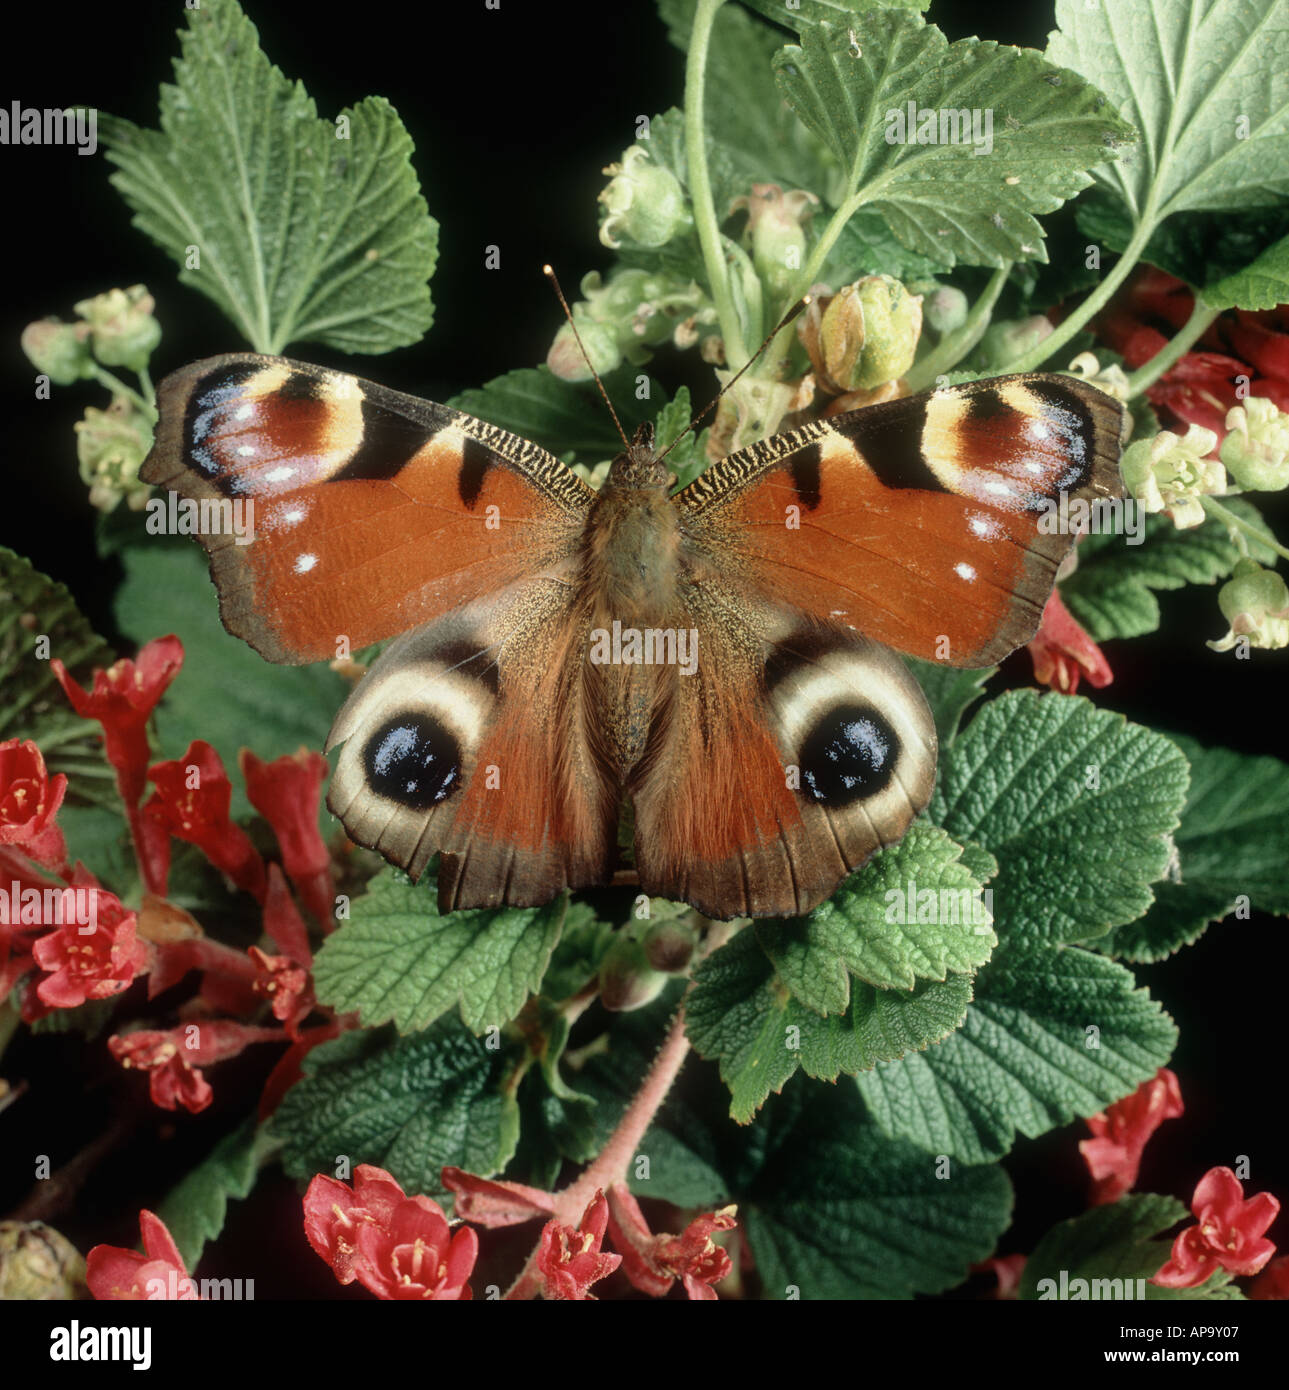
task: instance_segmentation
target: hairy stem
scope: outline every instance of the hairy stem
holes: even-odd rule
[[[972,307],[964,323],[955,331],[946,335],[926,357],[916,363],[906,376],[911,391],[916,392],[933,386],[939,375],[949,372],[977,345],[991,321],[993,309],[1012,268],[1012,262],[1007,262],[996,270]]]

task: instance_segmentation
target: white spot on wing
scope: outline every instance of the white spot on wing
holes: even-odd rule
[[[302,553],[296,557],[295,563],[293,568],[295,573],[302,574],[309,572],[317,565],[318,560],[316,555],[309,553]]]

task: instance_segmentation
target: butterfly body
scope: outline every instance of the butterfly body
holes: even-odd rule
[[[449,408],[285,359],[238,355],[196,363],[162,383],[157,441],[142,476],[193,497],[254,498],[257,524],[251,545],[204,535],[226,625],[273,660],[312,661],[396,634],[337,716],[328,747],[342,746],[328,801],[351,835],[417,876],[438,853],[440,907],[540,904],[560,891],[609,882],[621,867],[617,823],[625,805],[633,812],[634,870],[642,891],[688,901],[713,918],[804,913],[880,847],[898,840],[930,798],[936,760],[935,724],[917,683],[891,647],[958,666],[986,666],[1031,636],[1071,536],[1047,534],[1038,521],[1055,496],[1116,496],[1120,408],[1096,391],[1071,379],[1036,375],[973,383],[803,426],[721,460],[679,494],[643,426],[594,492],[539,446]]]

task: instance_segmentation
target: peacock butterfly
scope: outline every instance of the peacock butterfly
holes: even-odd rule
[[[273,662],[310,663],[402,633],[379,656],[336,717],[327,746],[343,745],[327,801],[350,835],[417,877],[437,852],[440,908],[541,904],[560,892],[613,880],[622,811],[633,810],[634,862],[641,891],[688,902],[712,918],[800,914],[817,905],[880,847],[897,842],[931,797],[937,752],[934,722],[919,685],[893,649],[966,669],[994,663],[1031,637],[1073,536],[1050,534],[1039,522],[1056,500],[1119,496],[1120,405],[1073,377],[1034,374],[971,382],[809,423],[721,459],[680,492],[642,425],[598,492],[538,445],[453,409],[319,367],[242,353],[196,362],[161,383],[156,443],[140,475],[196,501],[254,500],[254,538],[203,534],[225,626]]]

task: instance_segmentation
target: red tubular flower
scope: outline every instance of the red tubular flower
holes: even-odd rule
[[[1282,1256],[1271,1261],[1251,1284],[1247,1290],[1247,1296],[1254,1300],[1289,1300],[1289,1256]]]
[[[623,1257],[623,1271],[636,1288],[654,1297],[665,1296],[679,1277],[690,1299],[710,1301],[718,1297],[712,1286],[728,1275],[732,1267],[730,1255],[711,1239],[712,1231],[733,1229],[736,1225],[734,1206],[695,1218],[680,1235],[652,1235],[636,1200],[623,1181],[612,1184],[608,1194],[608,1229],[614,1245]]]
[[[589,1287],[614,1272],[622,1262],[622,1256],[602,1252],[601,1247],[608,1221],[608,1205],[603,1191],[598,1191],[586,1209],[577,1231],[553,1219],[542,1230],[540,1246],[536,1258],[536,1268],[543,1281],[543,1294],[547,1299],[563,1301],[593,1299]]]
[[[554,1210],[554,1201],[550,1193],[514,1182],[485,1179],[451,1166],[445,1166],[441,1173],[443,1185],[453,1194],[456,1214],[463,1219],[491,1229],[520,1224],[540,1216],[550,1216]]]
[[[108,669],[94,668],[92,688],[88,693],[68,674],[63,663],[55,658],[50,666],[77,714],[101,722],[107,759],[116,771],[118,789],[128,808],[134,809],[144,791],[149,754],[146,727],[153,710],[183,663],[183,648],[178,638],[172,635],[150,641],[140,651],[136,661],[121,659]]]
[[[283,1038],[279,1029],[254,1027],[231,1020],[210,1020],[186,1024],[170,1030],[142,1030],[109,1038],[108,1048],[124,1068],[148,1071],[151,1100],[162,1109],[175,1110],[179,1104],[194,1114],[208,1107],[214,1095],[200,1068],[231,1058],[255,1041],[281,1042]]]
[[[36,964],[48,974],[37,986],[36,995],[41,1003],[52,1008],[75,1008],[90,999],[101,999],[124,991],[148,962],[148,947],[136,937],[136,916],[79,866],[72,885],[62,890],[62,921],[33,944],[32,953]]]
[[[281,870],[276,864],[268,868],[267,889],[263,910],[263,923],[265,932],[281,952],[307,969],[312,967],[313,957],[306,927],[292,898]]]
[[[253,945],[247,950],[257,969],[255,988],[257,993],[271,1001],[273,1015],[284,1024],[287,1036],[293,1040],[298,1040],[300,1025],[314,1009],[316,1002],[309,971],[288,957],[279,955],[269,956]]]
[[[104,1244],[99,1245],[90,1250],[86,1258],[86,1281],[93,1297],[101,1301],[166,1300],[197,1300],[199,1296],[175,1243],[164,1223],[149,1210],[144,1209],[138,1214],[145,1253]]]
[[[1067,694],[1076,692],[1082,675],[1094,687],[1101,688],[1112,682],[1113,674],[1102,652],[1064,606],[1058,590],[1054,589],[1044,609],[1039,629],[1028,645],[1034,666],[1035,680]]]
[[[1135,1185],[1144,1146],[1163,1121],[1182,1116],[1184,1107],[1177,1078],[1168,1068],[1161,1068],[1155,1077],[1144,1083],[1132,1094],[1115,1103],[1104,1112],[1089,1117],[1087,1123],[1094,1137],[1080,1142],[1079,1149],[1087,1164],[1094,1182],[1091,1205],[1099,1205],[1117,1201]]]
[[[54,820],[65,794],[67,779],[62,773],[49,778],[41,751],[33,741],[12,739],[0,743],[0,845],[15,845],[36,862],[60,871],[66,867],[67,853],[63,833]]]
[[[1263,1235],[1279,1213],[1280,1203],[1274,1196],[1263,1192],[1244,1200],[1242,1184],[1231,1169],[1215,1166],[1197,1184],[1190,1209],[1199,1223],[1184,1230],[1174,1240],[1171,1256],[1150,1282],[1166,1288],[1192,1288],[1204,1283],[1219,1267],[1241,1277],[1256,1274],[1268,1263],[1275,1252],[1275,1245]]]
[[[244,747],[238,757],[249,801],[270,824],[280,845],[284,869],[312,914],[320,923],[330,926],[333,920],[334,894],[330,856],[317,827],[322,785],[330,769],[325,756],[302,747],[295,755],[285,755],[267,764]]]
[[[478,1256],[476,1233],[464,1224],[453,1233],[443,1210],[427,1196],[408,1197],[389,1173],[373,1165],[360,1165],[355,1171],[353,1188],[338,1180],[319,1175],[312,1180],[304,1198],[305,1234],[314,1251],[329,1265],[342,1285],[357,1280],[381,1299],[445,1301],[471,1299],[472,1293],[466,1282]]]
[[[203,740],[193,740],[182,759],[156,763],[147,774],[158,789],[144,806],[144,817],[178,839],[197,845],[211,862],[238,885],[263,902],[266,890],[264,864],[247,835],[230,820],[231,785],[217,752]]]

